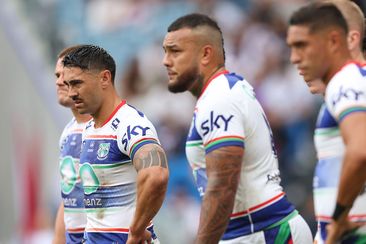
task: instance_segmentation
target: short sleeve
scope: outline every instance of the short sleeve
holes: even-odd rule
[[[336,76],[329,84],[326,91],[326,101],[327,107],[329,111],[336,121],[340,122],[346,117],[350,114],[356,112],[366,112],[366,72],[360,68],[357,69],[357,66],[353,66],[351,70],[346,70],[349,71]]]
[[[136,114],[129,116],[120,128],[118,135],[118,144],[121,151],[127,155],[133,160],[134,155],[138,149],[144,145],[151,143],[160,144],[155,128],[151,122],[146,118],[146,116],[141,113],[136,113]]]
[[[200,106],[196,112],[196,121],[195,119],[196,128],[202,139],[206,154],[212,151],[225,146],[235,146],[244,147],[244,140],[245,134],[243,122],[243,115],[238,103],[234,101],[236,97],[229,93],[222,96],[206,101],[204,105]]]

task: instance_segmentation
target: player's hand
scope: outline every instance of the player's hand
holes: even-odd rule
[[[326,244],[334,244],[341,240],[344,236],[354,231],[361,226],[362,226],[362,223],[358,223],[350,222],[350,221],[346,219],[342,220],[341,219],[337,221],[332,220],[332,222],[331,223],[327,225],[327,235]]]
[[[127,240],[126,244],[151,244],[152,236],[151,237],[151,232],[147,230],[143,230],[145,231],[141,234],[133,233],[130,232],[128,236],[128,240]]]

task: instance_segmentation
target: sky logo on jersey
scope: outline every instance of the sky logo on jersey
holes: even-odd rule
[[[335,105],[343,99],[352,100],[358,101],[356,100],[358,100],[360,96],[364,95],[365,94],[361,91],[357,91],[351,88],[344,89],[342,85],[339,90],[338,94],[336,94],[333,98],[333,102],[332,100],[333,106]]]
[[[210,118],[206,120],[201,124],[201,128],[203,131],[203,136],[217,128],[218,129],[222,127],[220,126],[224,126],[224,131],[227,131],[229,123],[229,122],[234,116],[235,115],[230,115],[230,116],[226,118],[224,115],[215,115],[213,110],[210,113]]]
[[[97,159],[102,160],[106,159],[108,155],[110,147],[110,143],[101,143],[99,146],[99,148],[97,152]]]
[[[135,126],[131,129],[131,126],[129,125],[125,134],[123,135],[122,140],[122,144],[124,145],[124,149],[127,150],[127,145],[130,140],[132,136],[143,135],[141,136],[146,136],[146,132],[151,129],[149,128],[151,127],[143,127],[139,125]]]

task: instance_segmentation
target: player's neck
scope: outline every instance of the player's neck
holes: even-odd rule
[[[327,85],[328,84],[335,74],[339,72],[346,64],[351,62],[353,60],[350,55],[342,55],[344,56],[336,57],[334,58],[332,64],[331,66],[330,64],[330,68],[328,73],[324,79],[323,79]]]
[[[116,93],[114,90],[113,94],[107,95],[102,104],[100,108],[96,113],[92,115],[94,120],[94,126],[95,128],[99,128],[103,126],[107,121],[109,119],[111,115],[120,104],[122,100]]]
[[[218,66],[213,68],[206,72],[202,78],[201,81],[198,82],[199,86],[194,90],[194,93],[191,89],[192,94],[196,97],[198,98],[203,92],[207,86],[210,81],[219,73],[225,71],[225,67],[224,65],[220,65]]]

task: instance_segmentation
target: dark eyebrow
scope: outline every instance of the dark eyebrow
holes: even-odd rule
[[[82,83],[82,80],[76,79],[68,81],[64,80],[64,84],[69,85],[67,86],[72,86],[78,84],[78,83]]]

